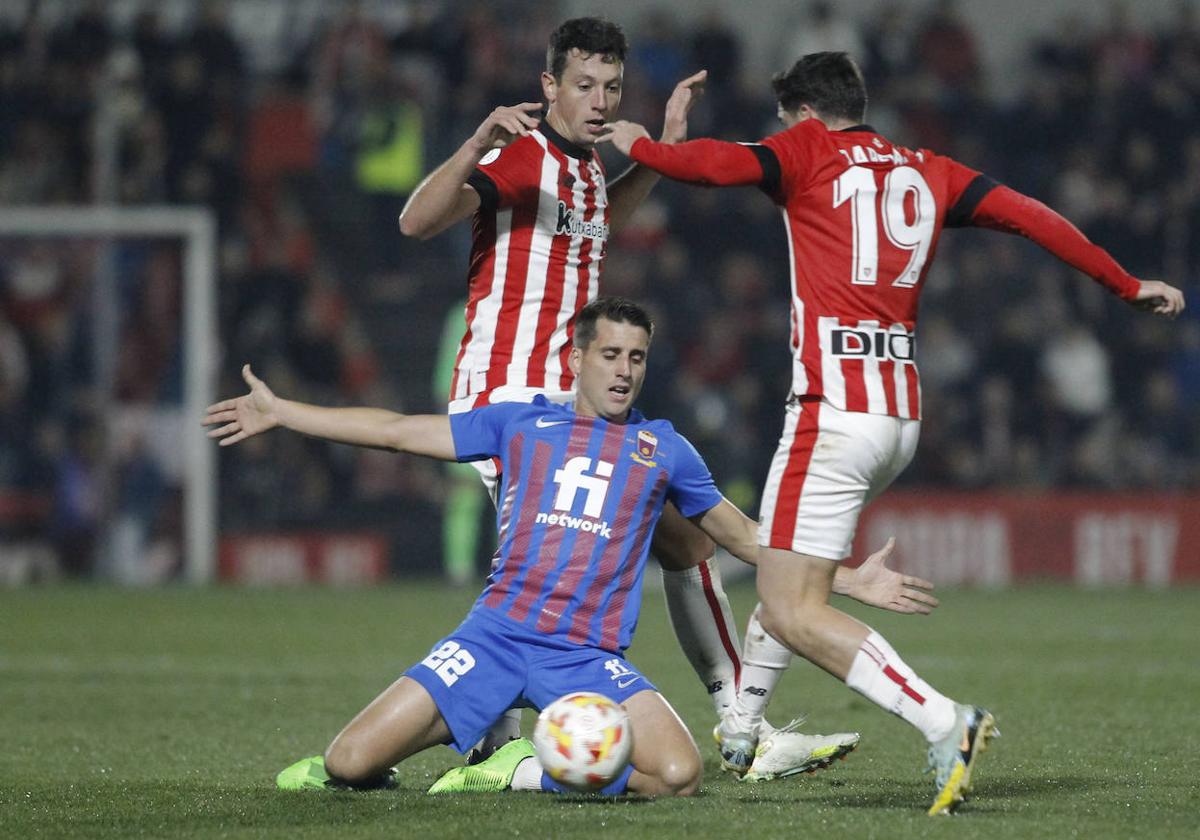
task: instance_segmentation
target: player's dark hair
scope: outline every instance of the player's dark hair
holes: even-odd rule
[[[585,350],[597,336],[597,323],[600,317],[616,323],[626,323],[643,328],[651,338],[654,331],[654,322],[646,310],[636,303],[626,298],[613,296],[601,296],[588,304],[576,315],[573,344],[581,350]]]
[[[547,51],[546,70],[559,82],[567,62],[569,52],[575,48],[586,56],[599,54],[606,63],[624,62],[628,47],[627,40],[621,27],[604,19],[592,17],[568,19],[551,34]]]
[[[785,112],[793,113],[802,105],[806,105],[822,117],[847,119],[860,124],[865,118],[867,103],[867,93],[861,70],[851,56],[845,52],[819,52],[804,55],[788,71],[777,74],[771,81],[779,105]]]

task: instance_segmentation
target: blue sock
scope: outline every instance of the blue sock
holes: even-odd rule
[[[628,782],[634,768],[630,763],[616,779],[598,792],[603,795],[614,796],[627,792]],[[541,779],[541,787],[543,791],[560,793],[577,792],[557,782],[544,770]]]

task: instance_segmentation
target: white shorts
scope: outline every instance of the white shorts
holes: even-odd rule
[[[536,395],[542,395],[549,401],[560,404],[567,404],[575,399],[575,391],[552,391],[530,387],[502,386],[491,391],[488,397],[488,404],[511,402],[530,403]],[[500,462],[494,458],[468,462],[480,475],[486,489],[494,504],[498,507],[499,497]],[[462,413],[469,410],[477,395],[450,402],[448,409],[449,414]]]
[[[758,544],[837,561],[849,556],[859,516],[865,504],[885,489],[912,460],[918,440],[921,421],[838,409],[822,399],[791,399],[786,408],[784,429],[770,469],[762,497]]]

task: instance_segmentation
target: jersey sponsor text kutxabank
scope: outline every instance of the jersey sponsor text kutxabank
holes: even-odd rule
[[[635,411],[624,425],[581,416],[540,396],[531,404],[501,403],[450,416],[459,460],[499,457],[503,464],[503,483],[497,515],[499,534],[498,560],[474,609],[487,609],[504,618],[573,643],[620,651],[629,645],[640,609],[642,576],[654,527],[668,499],[687,517],[712,509],[721,499],[709,471],[695,449],[664,420],[648,421]]]
[[[782,209],[789,247],[792,295],[793,394],[821,396],[840,409],[909,418],[920,418],[920,387],[915,361],[915,331],[918,297],[943,228],[965,222],[978,199],[985,176],[946,157],[896,146],[866,125],[832,132],[817,120],[806,120],[757,144],[764,164],[763,188]]]
[[[465,333],[459,349],[450,394],[450,411],[461,411],[487,404],[492,390],[506,386],[568,392],[574,380],[567,363],[574,316],[598,294],[600,271],[607,243],[609,218],[605,174],[598,155],[563,139],[544,122],[540,128],[483,158],[468,182],[480,195],[481,204],[474,217]]]

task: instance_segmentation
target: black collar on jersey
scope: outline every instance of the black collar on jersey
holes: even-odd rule
[[[759,188],[774,200],[778,199],[782,176],[778,158],[770,148],[761,144],[752,143],[745,146],[757,157],[763,173],[762,177],[758,184]],[[836,130],[840,132],[865,132],[878,134],[872,126],[865,124],[858,125]]]
[[[575,144],[558,134],[550,125],[544,111],[539,129],[543,135],[561,151],[569,156],[582,160],[592,160],[592,151]]]

